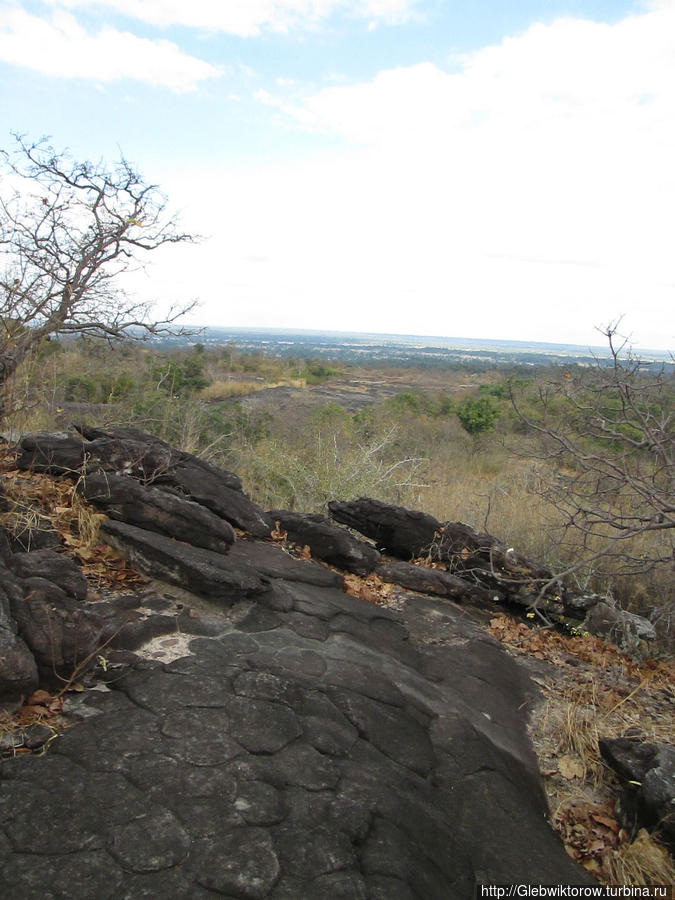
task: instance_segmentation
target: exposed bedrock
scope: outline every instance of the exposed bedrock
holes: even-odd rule
[[[44,677],[68,674],[96,651],[102,630],[102,621],[81,603],[87,594],[87,582],[76,564],[66,557],[48,550],[39,550],[26,553],[8,554],[4,564],[0,564],[0,701],[8,702],[27,695],[37,686],[38,669]]]
[[[28,695],[37,687],[38,679],[37,665],[34,656],[19,633],[18,624],[12,614],[11,596],[12,586],[9,582],[14,580],[8,570],[0,565],[0,699],[15,698]],[[15,582],[13,591],[21,597],[21,592]]]
[[[281,528],[286,531],[289,539],[300,546],[309,546],[312,556],[344,570],[359,575],[366,575],[374,569],[381,556],[372,544],[354,537],[347,530],[336,525],[323,515],[298,513],[285,510],[271,510],[267,514],[271,522],[278,522]]]
[[[387,504],[368,498],[361,498],[352,502],[332,501],[327,505],[333,519],[356,530],[373,540],[378,548],[407,560],[424,554],[434,540],[440,526],[437,519],[425,513]]]
[[[80,699],[84,719],[52,743],[46,756],[6,760],[0,767],[0,815],[5,832],[0,843],[0,892],[9,896],[194,898],[216,894],[239,898],[418,898],[422,900],[467,900],[477,882],[591,883],[587,875],[569,858],[547,822],[546,803],[524,725],[531,687],[516,663],[462,613],[442,601],[403,595],[396,613],[357,600],[334,588],[277,581],[253,603],[241,601],[222,613],[221,636],[193,639],[189,655],[164,665],[144,660],[110,681],[111,692],[94,691]]]
[[[428,556],[430,560],[447,563],[456,571],[512,585],[533,580],[546,580],[551,578],[551,572],[503,545],[498,539],[491,535],[477,532],[462,522],[441,522],[426,513],[386,504],[366,497],[350,502],[333,501],[328,504],[332,518],[356,529],[374,540],[378,547],[404,559]]]
[[[196,502],[233,525],[258,537],[267,537],[270,532],[270,525],[263,511],[242,492],[240,479],[236,475],[223,471],[192,455],[174,450],[162,441],[135,429],[123,429],[106,431],[80,426],[83,438],[39,434],[26,436],[20,442],[20,454],[16,463],[19,468],[78,478],[83,474],[106,472],[121,475],[131,475],[146,483],[178,493]]]
[[[111,473],[88,474],[78,482],[77,489],[82,495],[112,518],[175,538],[195,546],[226,553],[235,539],[235,532],[230,524],[201,505],[172,493],[141,483],[132,477],[115,475]]]
[[[607,763],[615,770],[621,782],[622,793],[618,806],[618,813],[624,827],[634,834],[641,827],[656,828],[671,850],[675,853],[675,747],[664,744],[645,743],[627,738],[604,738],[599,741],[600,752]]]
[[[177,541],[160,534],[126,523],[107,519],[101,524],[100,531],[101,537],[117,550],[142,572],[189,589],[197,593],[209,595],[216,599],[222,598],[227,605],[242,597],[258,595],[268,589],[267,579],[255,570],[248,560],[225,555]]]
[[[383,561],[378,564],[375,571],[383,581],[397,584],[409,590],[427,594],[451,598],[460,602],[465,601],[480,603],[484,605],[493,606],[494,602],[504,599],[504,594],[495,589],[489,590],[441,569],[430,568],[400,561]]]
[[[35,686],[37,666],[70,676],[88,656],[112,652],[97,672],[96,690],[84,690],[72,704],[73,726],[51,742],[47,754],[3,760],[0,768],[0,896],[119,900],[227,897],[248,900],[466,900],[479,883],[594,883],[568,856],[549,824],[547,805],[525,724],[536,694],[523,669],[472,620],[471,604],[485,605],[505,596],[522,601],[549,574],[488,535],[420,513],[366,499],[330,505],[332,516],[376,543],[361,540],[323,517],[277,510],[267,515],[243,494],[239,480],[134,429],[105,430],[81,427],[82,438],[35,436],[23,440],[21,465],[78,479],[81,491],[108,514],[100,535],[142,571],[164,583],[157,595],[92,597],[76,564],[50,552],[12,554],[9,545],[0,546],[0,650],[16,669],[0,688],[18,694]],[[343,576],[330,567],[395,583],[391,610],[345,594]],[[165,664],[150,658],[145,641],[172,631],[180,656]],[[276,520],[295,548],[272,529]],[[580,616],[590,607],[587,597],[577,603]],[[400,560],[380,559],[380,548]],[[296,550],[307,545],[314,559]]]

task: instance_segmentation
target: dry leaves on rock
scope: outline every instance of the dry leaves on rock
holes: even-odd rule
[[[0,753],[14,755],[32,752],[31,748],[24,745],[24,739],[35,726],[45,726],[49,729],[46,733],[47,737],[40,745],[47,743],[50,731],[53,737],[66,728],[66,721],[62,718],[63,706],[63,697],[59,694],[52,694],[44,690],[35,690],[22,706],[14,711],[0,714]]]
[[[344,576],[345,592],[361,600],[378,605],[386,605],[389,596],[395,585],[383,582],[379,576],[374,573],[364,577],[353,574],[347,573]]]
[[[85,576],[104,584],[128,585],[145,583],[146,579],[140,575],[112,548],[100,542],[98,536],[100,523],[106,518],[78,494],[73,483],[68,480],[60,480],[41,473],[13,469],[13,456],[6,452],[0,463],[3,476],[2,487],[10,508],[0,516],[0,524],[11,533],[23,532],[32,528],[52,528],[59,537],[68,556],[78,561]]]

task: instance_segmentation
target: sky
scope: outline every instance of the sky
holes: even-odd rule
[[[203,237],[198,245],[162,248],[129,287],[162,310],[169,303],[200,302],[188,321],[224,327],[255,326],[601,344],[600,330],[623,315],[620,328],[638,348],[673,349],[675,336],[675,0],[282,0],[0,0],[0,147],[11,148],[13,130],[35,139],[47,135],[56,149],[69,148],[77,158],[113,162],[122,154],[166,193],[184,228]]]

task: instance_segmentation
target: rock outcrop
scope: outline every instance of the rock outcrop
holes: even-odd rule
[[[255,601],[240,601],[222,612],[220,635],[192,639],[188,655],[166,664],[141,661],[121,672],[106,672],[111,691],[84,694],[80,707],[83,720],[53,742],[47,756],[6,760],[0,767],[0,811],[7,843],[0,846],[0,888],[8,896],[57,896],[68,880],[68,897],[205,897],[212,893],[241,898],[423,897],[427,900],[461,900],[472,895],[476,881],[512,881],[526,875],[537,882],[588,882],[588,878],[569,858],[546,822],[546,804],[525,730],[527,679],[496,643],[458,611],[437,601],[405,598],[398,614],[364,603],[333,588],[278,581]]]
[[[593,883],[566,853],[547,821],[547,806],[525,724],[536,691],[518,664],[470,617],[471,604],[508,599],[528,583],[548,575],[489,536],[419,513],[366,500],[331,505],[332,515],[375,542],[364,541],[326,519],[277,510],[266,514],[243,494],[239,480],[134,429],[108,431],[81,427],[82,438],[33,436],[22,440],[20,466],[78,479],[83,494],[109,515],[100,534],[142,571],[172,587],[137,596],[92,597],[75,563],[49,551],[15,554],[5,547],[0,594],[0,651],[10,662],[0,686],[8,696],[31,691],[40,672],[66,675],[102,663],[89,677],[98,689],[83,691],[69,709],[74,725],[52,742],[48,754],[4,760],[0,766],[0,895],[15,897],[119,898],[220,896],[266,900],[355,898],[465,900],[480,882]],[[345,594],[344,581],[372,573],[398,587],[390,609]],[[143,643],[162,635],[182,649],[171,662],[149,657]],[[438,568],[410,564],[421,555]],[[381,559],[380,550],[403,559]]]
[[[600,753],[618,775],[622,786],[622,793],[618,806],[618,812],[624,826],[633,834],[641,827],[656,828],[670,848],[675,852],[675,746],[638,741],[625,738],[604,738],[599,741]]]
[[[345,529],[334,525],[329,519],[319,514],[305,514],[282,510],[272,510],[266,515],[285,531],[290,540],[300,546],[307,546],[313,557],[349,572],[359,575],[365,575],[373,571],[380,558],[380,554],[372,544],[356,538]]]
[[[211,512],[198,503],[149,485],[143,485],[131,476],[120,476],[110,473],[89,474],[78,482],[77,489],[84,497],[103,511],[111,518],[177,539],[196,546],[226,554],[235,539],[235,533],[230,523]]]

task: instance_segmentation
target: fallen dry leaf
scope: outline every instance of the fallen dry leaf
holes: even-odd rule
[[[619,825],[615,818],[609,817],[611,816],[591,812],[590,816],[594,821],[609,828],[613,833],[617,834],[619,831]]]
[[[37,690],[32,693],[25,703],[26,706],[34,706],[47,704],[52,698],[48,691],[42,690]]]
[[[583,778],[585,774],[585,767],[580,761],[566,755],[561,757],[557,760],[558,770],[563,777],[569,780],[576,778]]]

